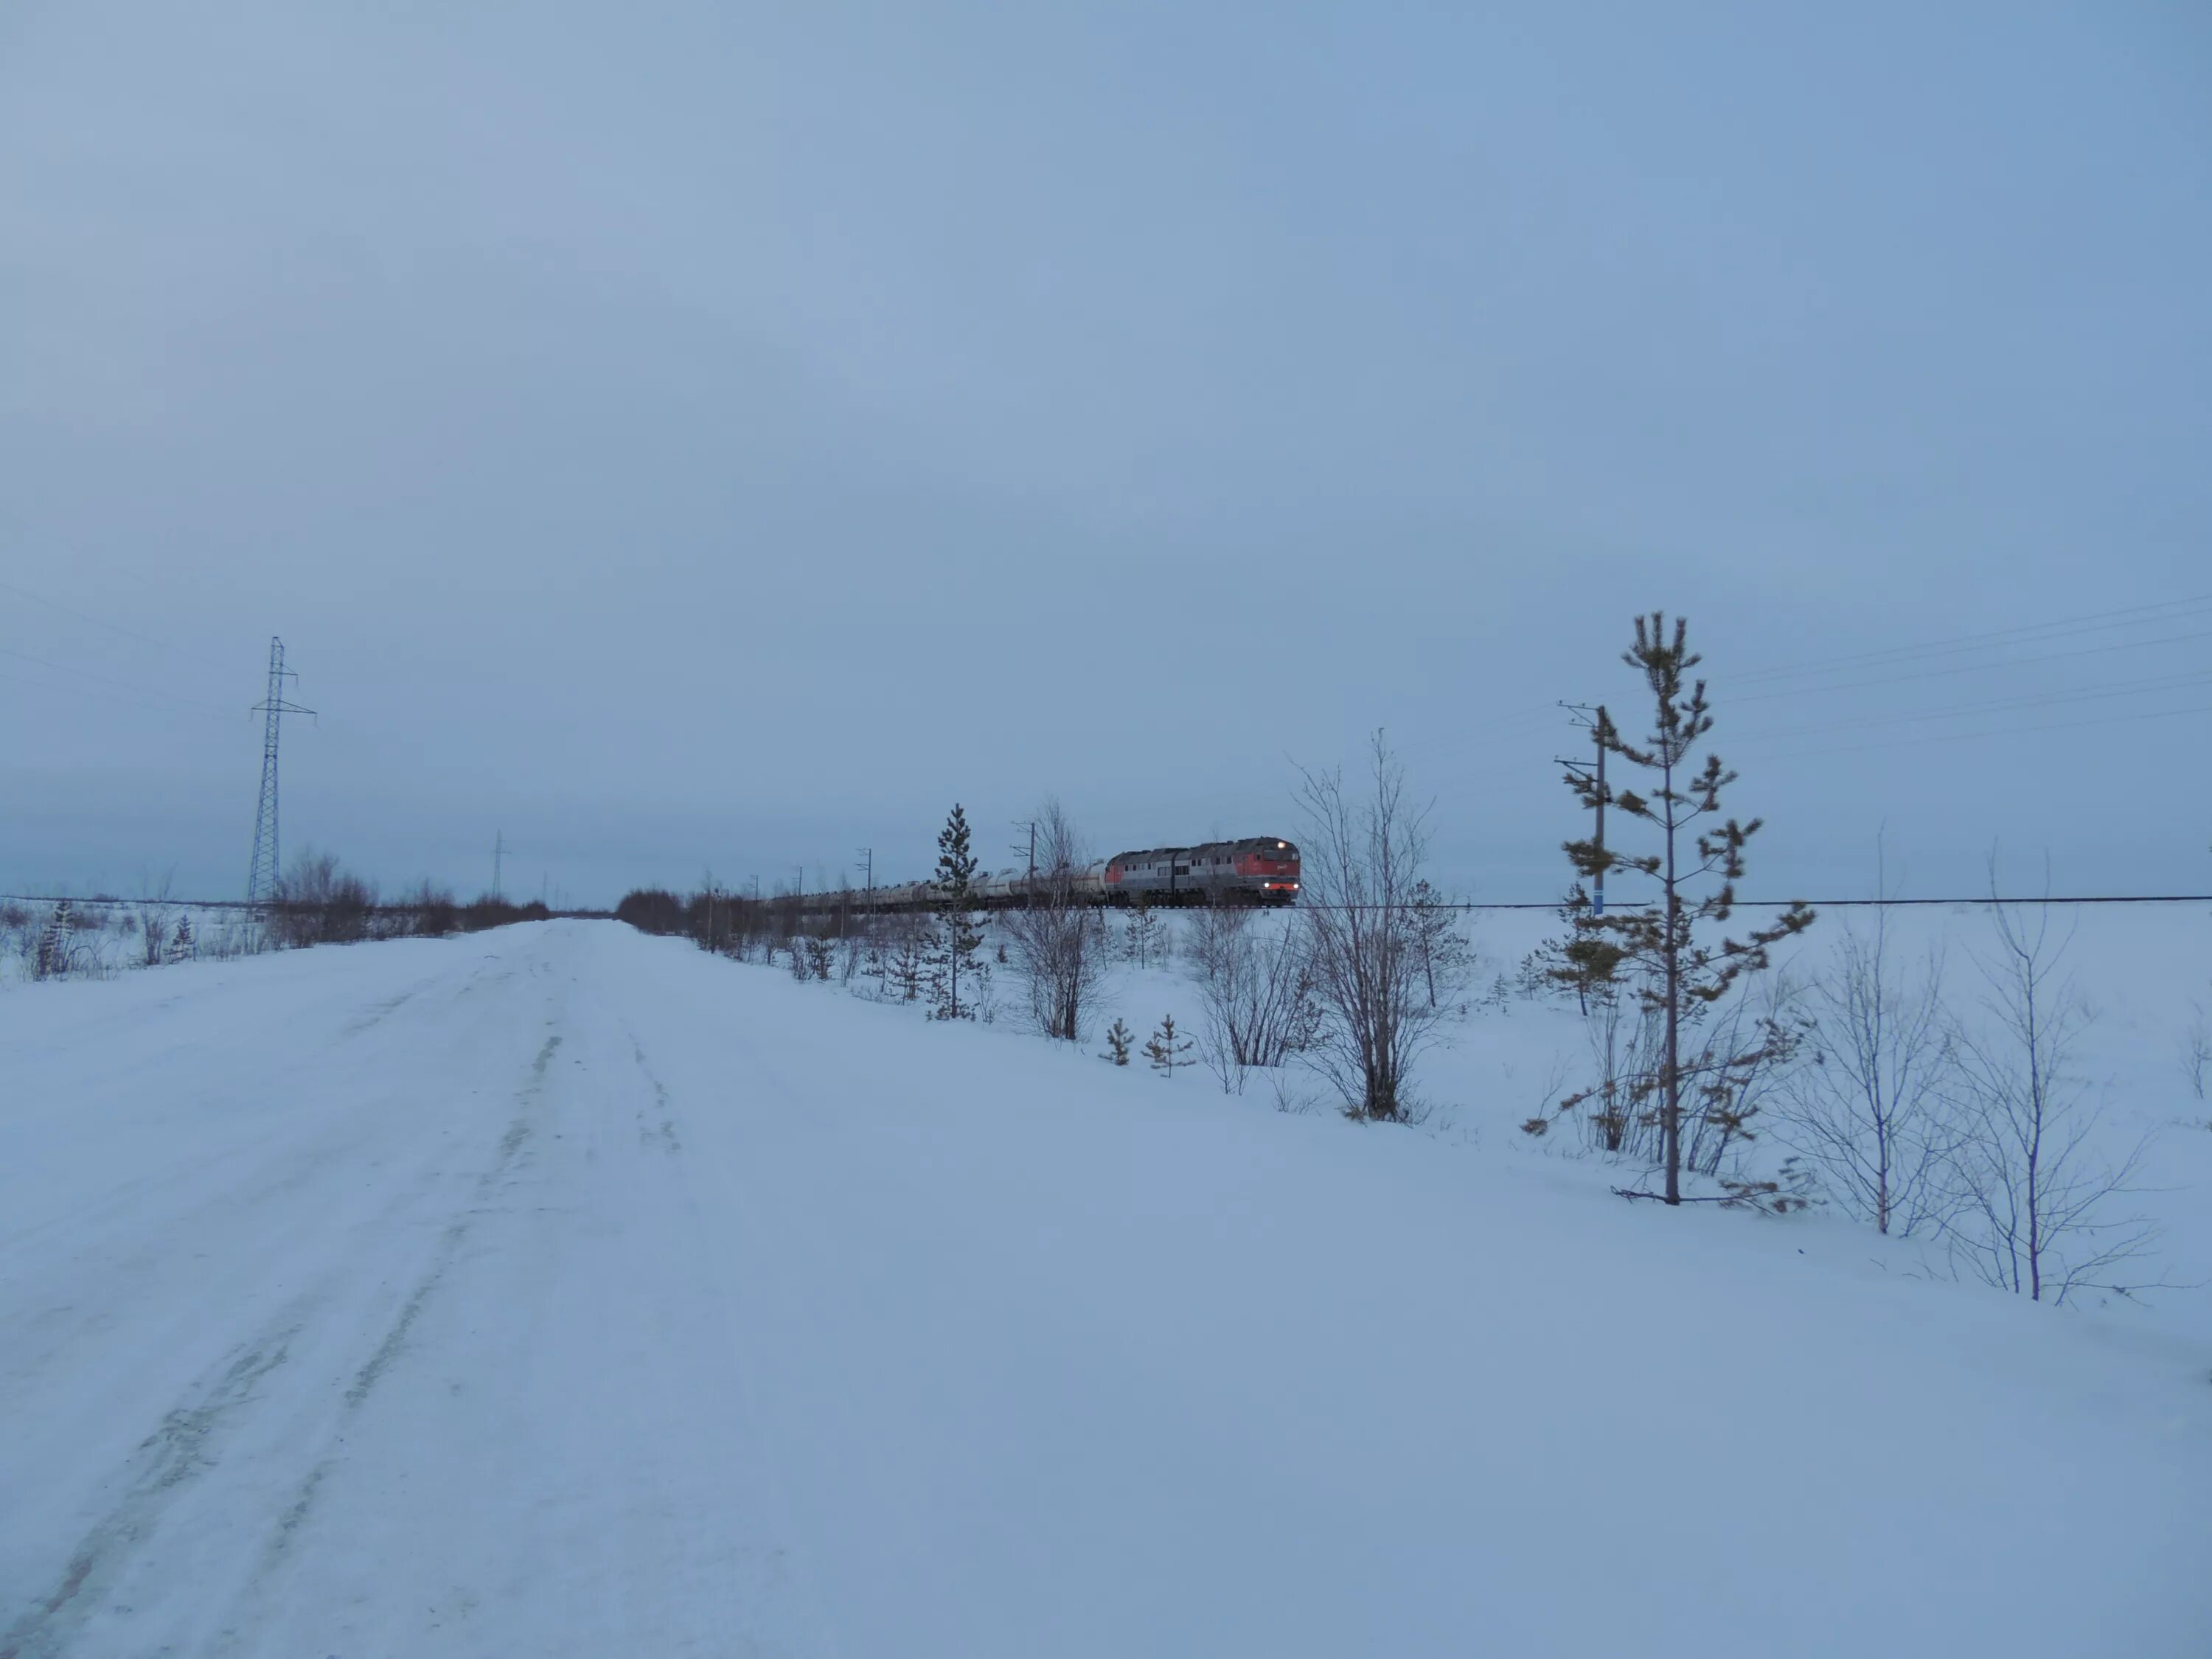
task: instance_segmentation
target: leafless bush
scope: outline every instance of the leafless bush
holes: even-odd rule
[[[1406,801],[1403,769],[1379,730],[1371,739],[1369,778],[1357,796],[1348,793],[1340,771],[1304,771],[1297,796],[1304,811],[1303,918],[1307,932],[1314,994],[1325,1016],[1306,1058],[1340,1093],[1349,1115],[1373,1121],[1407,1121],[1413,1114],[1411,1065],[1431,1038],[1441,1013],[1427,1001],[1413,928],[1426,849],[1425,813]]]
[[[336,855],[307,848],[298,854],[277,884],[269,918],[279,945],[289,947],[357,941],[368,936],[376,905],[375,887],[344,868]]]
[[[1302,927],[1261,918],[1248,906],[1214,906],[1199,913],[1186,945],[1200,990],[1202,1020],[1200,1046],[1202,1057],[1228,1092],[1242,1093],[1251,1068],[1274,1069],[1314,1044],[1322,1017],[1314,991],[1314,968],[1308,934]]]
[[[1731,1156],[1760,1134],[1759,1120],[1789,1075],[1799,1052],[1802,1022],[1797,1009],[1800,988],[1789,974],[1777,969],[1747,980],[1736,997],[1716,1006],[1709,1024],[1702,1017],[1684,1028],[1699,1032],[1700,1039],[1686,1070],[1694,1081],[1686,1121],[1683,1156],[1686,1168],[1725,1180]]]
[[[1985,984],[1985,1024],[1954,1034],[1960,1078],[1958,1144],[1951,1163],[1958,1212],[1947,1228],[1954,1257],[1986,1283],[2036,1299],[2061,1303],[2087,1289],[2126,1295],[2146,1287],[2124,1269],[2152,1249],[2156,1225],[2125,1204],[2148,1146],[2145,1139],[2114,1164],[2101,1158],[2093,1144],[2101,1114],[2076,1069],[2076,1049],[2088,1012],[2063,970],[2070,936],[2055,936],[2048,903],[2022,912],[1993,902],[1994,945],[1975,958]]]
[[[401,897],[388,924],[389,932],[431,938],[443,937],[455,932],[460,924],[460,909],[452,891],[425,879]]]
[[[1086,849],[1059,801],[1048,798],[1036,815],[1037,868],[1026,905],[1004,914],[1000,935],[1026,982],[1031,1017],[1046,1036],[1072,1042],[1082,1041],[1083,1022],[1103,982],[1107,968],[1108,945],[1103,914],[1077,890],[1076,881],[1088,860]]]
[[[173,910],[171,902],[173,875],[164,875],[158,883],[143,880],[136,918],[141,942],[143,966],[159,966],[165,959]]]
[[[1811,980],[1807,992],[1806,1054],[1783,1091],[1778,1138],[1808,1160],[1824,1191],[1841,1209],[1885,1234],[1909,1237],[1939,1231],[1955,1206],[1948,1174],[1959,1150],[1948,1100],[1955,1054],[1943,997],[1944,957],[1933,947],[1916,973],[1907,973],[1891,945],[1887,908],[1877,906],[1873,924],[1863,929],[1847,924],[1832,969]]]

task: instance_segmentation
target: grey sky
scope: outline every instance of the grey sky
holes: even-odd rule
[[[1507,19],[1449,6],[134,6],[19,0],[0,20],[0,887],[123,885],[173,866],[180,888],[225,896],[243,881],[259,758],[254,702],[270,634],[283,634],[320,723],[287,733],[285,827],[396,884],[425,873],[480,887],[495,828],[517,848],[509,884],[608,902],[630,882],[837,871],[872,842],[880,875],[919,873],[949,801],[964,799],[994,855],[1041,793],[1060,793],[1102,848],[1290,829],[1287,757],[1331,763],[1386,725],[1437,809],[1443,875],[1482,897],[1549,896],[1576,820],[1548,758],[1573,742],[1553,699],[1632,699],[1618,652],[1639,608],[1686,611],[1707,652],[1742,811],[1766,816],[1753,890],[1863,889],[1878,826],[1921,891],[1972,884],[1991,837],[2077,890],[2212,882],[2212,606],[2146,615],[2137,626],[1830,676],[1842,697],[1742,678],[1752,671],[2212,593],[2212,29],[2197,7],[1526,8]],[[1809,726],[2115,687],[2114,696],[1822,732]]]

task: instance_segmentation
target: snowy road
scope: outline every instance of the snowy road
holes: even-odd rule
[[[0,1012],[0,1659],[47,1656],[1496,1654],[2201,1654],[2212,1624],[2212,1401],[2203,1345],[1881,1273],[1850,1229],[1632,1211],[1577,1170],[1267,1110],[989,1030],[948,1030],[607,924],[556,923],[459,939],[329,950],[11,993]]]
[[[725,1244],[710,1229],[684,1121],[574,931],[542,928],[460,943],[319,952],[270,974],[264,963],[83,988],[54,1027],[16,1045],[17,1070],[54,1080],[20,1103],[9,1139],[54,1177],[13,1184],[0,1243],[7,1266],[0,1419],[9,1425],[3,1487],[12,1499],[0,1524],[1,1654],[184,1652],[299,1654],[810,1652],[823,1645],[783,1553],[757,1443],[748,1432]],[[138,1018],[119,1030],[110,1003],[134,995]]]

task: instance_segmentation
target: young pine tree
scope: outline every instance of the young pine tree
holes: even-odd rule
[[[40,980],[64,977],[70,972],[74,946],[75,921],[70,900],[58,900],[39,938],[33,964],[33,977]]]
[[[1146,1046],[1144,1052],[1154,1070],[1170,1079],[1175,1069],[1191,1063],[1190,1055],[1194,1045],[1191,1039],[1179,1036],[1172,1015],[1164,1016],[1163,1021]]]
[[[1127,921],[1124,942],[1124,953],[1128,962],[1139,968],[1152,967],[1160,954],[1161,925],[1147,898],[1140,894],[1133,901]]]
[[[935,894],[935,927],[929,951],[929,971],[933,1005],[931,1015],[939,1019],[974,1018],[981,989],[977,954],[982,944],[983,919],[974,905],[973,882],[979,865],[970,848],[970,831],[962,806],[957,803],[938,839],[939,856],[933,884]]]
[[[1104,1034],[1109,1050],[1101,1056],[1117,1066],[1128,1066],[1134,1036],[1118,1017]]]
[[[923,929],[911,924],[911,919],[902,917],[886,966],[888,992],[895,992],[900,1000],[911,1002],[918,1000],[927,969],[927,940]]]
[[[191,959],[196,952],[196,944],[188,916],[179,915],[167,945],[165,961],[173,963]]]
[[[1741,974],[1766,967],[1769,946],[1809,927],[1814,912],[1795,902],[1771,924],[1735,939],[1710,935],[1731,915],[1746,844],[1762,822],[1719,818],[1722,792],[1738,777],[1703,742],[1714,723],[1704,681],[1686,679],[1701,659],[1686,646],[1686,623],[1678,617],[1669,636],[1662,612],[1637,619],[1635,641],[1622,659],[1641,674],[1654,708],[1653,732],[1639,744],[1627,742],[1602,706],[1596,714],[1595,736],[1604,752],[1648,779],[1642,792],[1570,769],[1566,781],[1586,809],[1607,808],[1642,829],[1656,846],[1651,852],[1627,854],[1593,837],[1565,844],[1565,851],[1583,882],[1625,870],[1658,883],[1656,906],[1595,914],[1577,888],[1559,980],[1584,994],[1626,981],[1664,1029],[1656,1072],[1631,1080],[1630,1088],[1657,1117],[1664,1168],[1663,1193],[1666,1204],[1680,1204],[1685,1093],[1691,1085],[1718,1110],[1736,1096],[1735,1080],[1771,1060],[1788,1035],[1769,1024],[1761,1026],[1762,1042],[1745,1051],[1707,1053],[1685,1066],[1683,1028],[1725,995]],[[1550,1121],[1540,1116],[1523,1127],[1540,1133]],[[1562,1112],[1583,1103],[1583,1095],[1562,1103]]]

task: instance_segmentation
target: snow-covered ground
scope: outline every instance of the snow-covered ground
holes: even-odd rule
[[[554,922],[476,935],[185,964],[98,982],[15,986],[0,1003],[0,1655],[1452,1654],[2203,1656],[2212,1640],[2212,1321],[2201,1292],[2154,1307],[2057,1310],[1923,1275],[1838,1218],[1659,1211],[1608,1195],[1620,1172],[1547,1153],[1516,1135],[1572,1031],[1528,1004],[1472,1017],[1431,1065],[1437,1132],[1371,1129],[1225,1096],[1200,1073],[1166,1081],[995,1027],[949,1027],[607,923]],[[2122,1111],[2175,1126],[2162,1164],[2178,1277],[2200,1277],[2203,1156],[2171,1056],[2189,977],[2145,964],[2124,921],[2081,962]],[[1126,975],[1117,994],[1141,1030],[1181,981]]]

